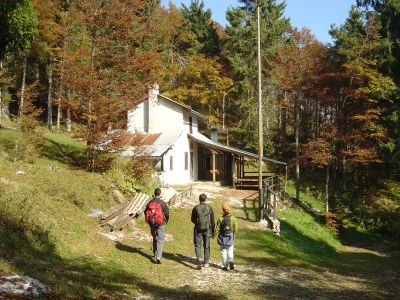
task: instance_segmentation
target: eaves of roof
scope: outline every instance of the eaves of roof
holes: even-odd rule
[[[176,101],[168,97],[161,94],[158,94],[158,96],[176,105],[197,116],[201,118],[206,119],[206,117],[202,114],[196,111],[191,109],[190,107]],[[128,105],[127,111],[128,111],[135,108],[140,104],[148,99],[148,96],[145,96],[142,98],[137,102],[129,106]]]
[[[188,137],[193,140],[201,144],[213,149],[217,151],[221,151],[233,153],[238,155],[242,155],[246,157],[257,158],[259,158],[257,154],[246,151],[231,147],[218,143],[214,142],[203,135],[199,133],[193,134],[188,133]],[[266,161],[277,164],[284,165],[286,166],[287,164],[283,162],[266,157],[263,157],[263,161]]]

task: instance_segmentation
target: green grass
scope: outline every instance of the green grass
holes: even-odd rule
[[[319,193],[317,197],[306,188],[300,190],[300,199],[305,202],[312,207],[320,211],[321,212],[325,211],[325,202],[324,195],[320,193]],[[295,185],[293,181],[288,181],[287,190],[288,194],[294,197],[295,197],[296,193]]]
[[[191,209],[171,208],[171,222],[167,226],[167,233],[173,235],[173,241],[166,242],[162,266],[150,263],[151,246],[148,241],[128,240],[118,243],[105,239],[101,234],[96,219],[86,216],[91,208],[107,209],[115,204],[108,198],[107,193],[111,183],[105,174],[88,172],[80,168],[84,153],[84,144],[66,135],[47,133],[45,146],[41,155],[34,164],[24,163],[14,164],[4,151],[0,148],[0,273],[22,273],[38,279],[51,287],[53,293],[51,298],[70,299],[84,298],[124,299],[125,295],[149,295],[155,298],[180,299],[194,298],[213,299],[235,298],[240,299],[265,298],[265,292],[255,289],[244,295],[240,288],[215,286],[202,290],[178,287],[183,284],[191,282],[198,271],[194,270],[192,234],[193,230],[190,220]],[[381,257],[372,253],[360,254],[346,252],[341,240],[346,238],[337,235],[331,230],[300,209],[296,208],[279,207],[279,217],[281,221],[281,237],[252,227],[255,223],[256,201],[250,201],[247,209],[237,207],[232,209],[239,222],[239,230],[235,246],[236,264],[245,266],[289,268],[298,268],[306,270],[318,270],[325,268],[348,274],[355,271],[368,276],[375,267],[397,268],[400,255],[396,249],[391,249],[390,255]],[[0,129],[0,146],[14,139],[15,131]],[[276,289],[273,295],[278,298],[287,297],[288,285]],[[220,260],[218,248],[214,239],[211,254],[213,263]],[[348,239],[366,239],[362,233],[350,230]],[[222,199],[211,199],[214,210],[219,215]],[[142,218],[137,224],[138,228],[149,231]],[[384,288],[393,281],[384,280],[380,283]],[[18,170],[26,173],[16,174]]]

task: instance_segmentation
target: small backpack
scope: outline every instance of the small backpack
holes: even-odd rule
[[[164,220],[164,216],[160,203],[156,202],[150,202],[147,207],[146,211],[145,212],[145,220],[149,225],[156,226],[160,226],[163,224]]]
[[[197,209],[197,214],[198,214],[196,227],[198,231],[207,231],[210,227],[210,210],[207,204],[199,204],[196,209]]]
[[[230,236],[231,233],[233,233],[233,229],[231,223],[231,216],[229,215],[225,215],[227,216],[223,216],[223,218],[222,222],[220,226],[220,232],[221,232],[223,236]]]

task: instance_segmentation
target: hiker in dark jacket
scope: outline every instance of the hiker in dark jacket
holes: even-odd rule
[[[209,267],[210,249],[210,236],[214,233],[215,225],[214,213],[212,208],[207,204],[205,202],[208,197],[204,194],[200,194],[199,199],[200,203],[194,207],[192,211],[191,220],[194,225],[194,241],[195,253],[197,260],[197,267],[200,271],[203,267]],[[201,254],[201,246],[202,242],[204,249],[204,264],[202,263]]]
[[[163,248],[165,237],[165,225],[169,220],[169,210],[167,205],[164,201],[160,199],[161,192],[161,188],[156,188],[154,192],[154,197],[147,205],[144,213],[145,213],[146,222],[149,224],[151,230],[151,234],[153,238],[153,252],[155,261],[160,264],[162,256]]]
[[[222,269],[224,270],[228,270],[228,265],[230,270],[234,270],[234,245],[235,235],[238,229],[238,225],[237,221],[235,217],[230,215],[230,206],[225,202],[222,206],[223,215],[218,218],[216,227],[215,232],[212,237],[214,238],[216,233],[218,236],[217,241],[219,245],[223,264]]]

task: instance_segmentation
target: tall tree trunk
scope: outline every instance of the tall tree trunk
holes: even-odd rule
[[[281,147],[280,151],[282,154],[286,144],[287,128],[288,110],[288,109],[285,105],[283,108],[282,106],[282,115],[283,113],[282,120],[282,126],[281,131],[282,129],[281,136]]]
[[[57,105],[57,116],[56,127],[58,132],[60,129],[60,124],[62,115],[61,106],[61,100],[62,99],[58,98]]]
[[[300,129],[299,131],[300,124],[299,105],[299,99],[296,99],[295,102],[295,142],[296,162],[296,199],[300,199],[300,166],[299,157],[300,153],[299,138]]]
[[[57,130],[58,132],[60,130],[60,126],[62,115],[61,99],[63,95],[64,91],[63,89],[64,85],[63,86],[64,74],[64,60],[65,62],[67,44],[66,43],[66,39],[64,36],[63,43],[63,53],[61,59],[60,81],[60,86],[58,95],[57,108]],[[65,20],[67,20],[68,11],[65,11]],[[63,24],[65,24],[64,29],[65,32],[67,32],[67,27],[68,27],[66,23]]]
[[[23,69],[21,90],[19,106],[19,110],[18,114],[20,118],[21,117],[23,113],[24,98],[25,86],[26,77],[27,61],[27,56],[25,56],[23,62]]]
[[[23,62],[23,70],[21,88],[20,99],[18,117],[17,122],[19,130],[21,129],[21,118],[23,115],[24,97],[26,80],[27,60],[27,56],[25,56]],[[15,152],[14,157],[14,163],[16,163],[18,157],[19,147],[19,141],[20,137],[18,136],[15,142],[15,146],[14,151]]]
[[[329,183],[330,179],[329,175],[330,171],[330,164],[328,163],[326,167],[326,174],[325,191],[325,212],[329,212]]]
[[[49,63],[48,68],[48,94],[47,109],[48,107],[47,116],[47,126],[50,131],[52,131],[53,127],[53,115],[52,100],[53,74],[53,67],[51,63]]]
[[[88,101],[88,110],[87,131],[87,153],[86,153],[88,165],[89,170],[93,171],[94,169],[94,148],[92,121],[92,103],[93,87],[94,86],[90,85],[90,93]],[[94,72],[94,64],[95,54],[94,50],[95,50],[94,38],[92,35],[91,48],[91,74],[92,74],[91,78],[93,78]]]
[[[3,95],[2,90],[2,86],[0,86],[0,129],[2,125],[2,120],[3,108],[2,110],[3,105],[2,101]],[[3,63],[0,59],[0,77],[2,76],[3,68]]]
[[[278,134],[277,138],[278,144],[278,149],[280,156],[282,153],[282,130],[283,108],[281,104],[279,102],[278,109]]]
[[[71,132],[72,129],[71,114],[69,107],[67,110],[67,115],[66,128],[67,132]]]
[[[343,189],[345,193],[347,190],[347,170],[346,172],[347,165],[347,161],[345,156],[344,155],[342,159],[343,175]]]

